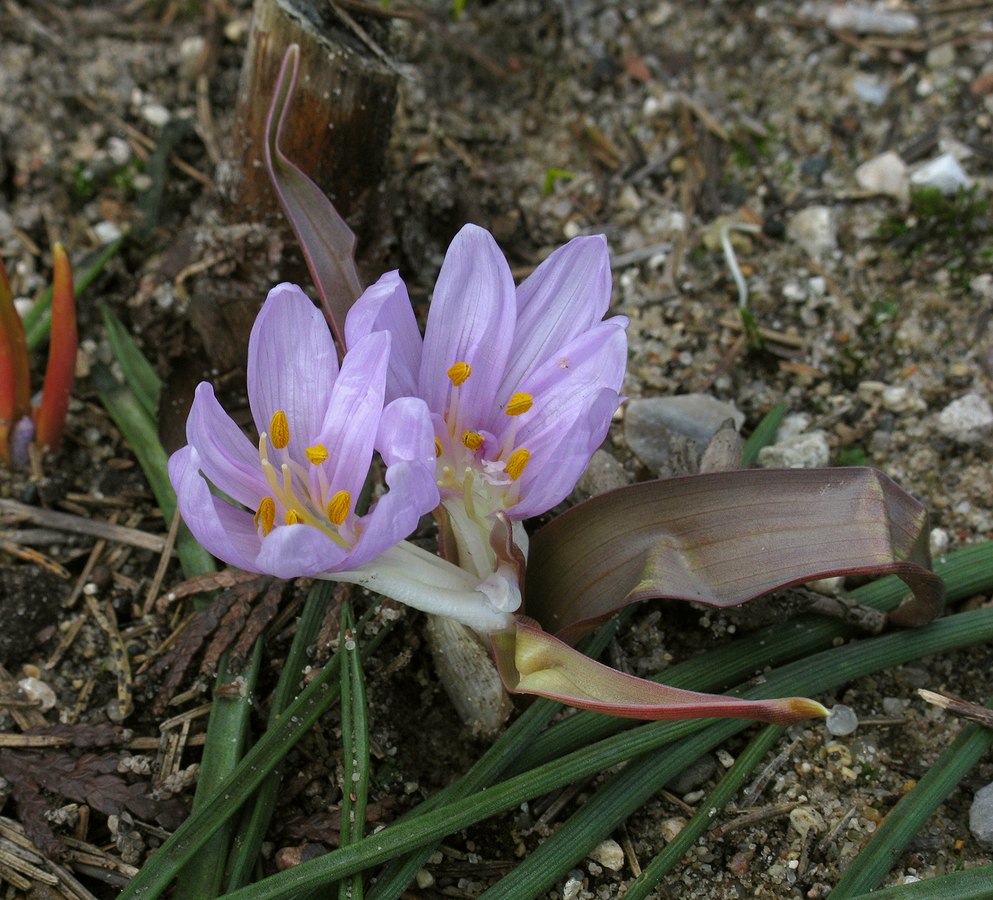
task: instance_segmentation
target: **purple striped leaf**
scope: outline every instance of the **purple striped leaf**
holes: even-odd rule
[[[828,716],[828,710],[816,701],[797,697],[766,700],[746,700],[679,689],[625,674],[595,661],[525,620],[518,620],[516,629],[491,636],[498,668],[505,685],[512,692],[547,697],[569,705],[618,717],[650,720],[713,717],[745,718],[785,725],[809,718]]]
[[[651,598],[685,599],[719,607],[734,606],[777,589],[829,576],[897,574],[913,592],[889,617],[895,625],[922,625],[939,615],[943,607],[944,585],[931,569],[928,518],[923,506],[883,474],[868,467],[800,470],[741,470],[697,475],[632,485],[592,498],[558,517],[537,532],[531,540],[525,593],[527,613],[570,644],[612,613],[628,604]]]
[[[341,355],[345,349],[343,327],[347,312],[363,290],[354,260],[355,236],[319,187],[283,154],[280,143],[296,81],[300,49],[294,44],[287,49],[276,84],[265,127],[264,158],[275,190],[284,211],[297,237]]]

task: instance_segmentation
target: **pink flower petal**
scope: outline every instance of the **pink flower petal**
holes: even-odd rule
[[[273,414],[279,410],[285,411],[290,428],[289,455],[300,462],[305,458],[303,452],[317,434],[325,416],[333,384],[338,371],[337,356],[330,331],[322,314],[299,287],[284,282],[271,290],[254,324],[249,341],[247,377],[250,405],[259,432],[268,432]]]

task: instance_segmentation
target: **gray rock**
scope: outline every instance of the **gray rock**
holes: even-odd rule
[[[993,848],[993,782],[977,791],[970,809],[969,818],[970,831],[977,842],[988,848]]]
[[[831,710],[825,723],[829,733],[835,736],[846,736],[854,733],[858,726],[858,718],[854,710],[844,704],[836,704]]]
[[[713,776],[717,769],[717,764],[713,756],[707,754],[698,759],[666,784],[666,788],[673,793],[682,796],[704,783]]]
[[[993,430],[993,410],[984,398],[974,393],[969,393],[951,402],[937,415],[937,428],[941,434],[963,444],[974,444],[985,440]]]
[[[689,462],[689,471],[694,471],[700,456],[712,437],[726,419],[732,419],[738,429],[744,422],[744,415],[732,405],[705,394],[688,394],[678,396],[631,400],[626,408],[624,426],[626,440],[631,450],[648,468],[661,477],[685,473]]]
[[[629,482],[628,476],[622,465],[608,452],[601,449],[594,453],[586,469],[577,484],[576,490],[586,497],[596,496],[610,490],[624,486]]]

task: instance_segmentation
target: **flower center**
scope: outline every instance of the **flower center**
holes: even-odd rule
[[[307,447],[303,452],[306,462],[293,459],[289,453],[290,429],[285,410],[277,410],[271,417],[269,433],[261,433],[258,444],[260,463],[271,493],[261,499],[254,517],[256,528],[261,529],[263,536],[268,535],[276,525],[277,513],[281,506],[283,513],[283,520],[286,526],[304,524],[319,528],[341,546],[350,546],[340,531],[351,511],[351,496],[348,490],[331,491],[326,464],[330,456],[327,446],[318,443]]]
[[[493,429],[503,433],[499,439],[494,439],[493,433],[485,429],[487,422],[460,421],[465,410],[460,410],[460,389],[473,374],[473,366],[465,361],[457,361],[446,371],[452,385],[450,400],[444,417],[449,439],[443,442],[443,436],[435,436],[435,451],[438,458],[437,479],[440,488],[451,496],[458,495],[474,515],[488,516],[499,510],[511,508],[519,499],[519,487],[515,484],[523,473],[531,457],[529,449],[515,445],[522,418],[534,406],[534,395],[522,391],[514,392],[501,410],[512,420],[505,427]]]

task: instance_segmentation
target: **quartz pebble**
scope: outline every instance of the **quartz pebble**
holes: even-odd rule
[[[817,468],[827,466],[830,459],[830,448],[824,430],[815,430],[810,432],[792,436],[773,445],[762,448],[758,455],[758,464],[765,468]]]
[[[589,854],[589,858],[600,864],[603,867],[612,871],[620,871],[624,864],[624,852],[620,845],[614,839],[607,839],[598,844]]]
[[[28,700],[38,702],[40,711],[45,712],[53,708],[57,701],[56,693],[48,684],[36,677],[25,677],[18,682],[18,687]]]
[[[823,817],[817,810],[809,806],[799,806],[792,810],[789,815],[790,824],[801,838],[806,838],[809,832],[813,831],[816,835],[825,831],[826,827]]]
[[[856,713],[850,707],[837,703],[831,710],[825,724],[829,733],[835,736],[846,736],[851,734],[858,728],[858,719]]]
[[[836,226],[831,208],[826,206],[810,206],[796,213],[789,222],[788,229],[789,237],[796,243],[813,259],[822,260],[837,248]]]
[[[927,188],[940,190],[943,195],[955,195],[961,190],[968,190],[972,185],[972,181],[966,173],[956,158],[950,154],[944,154],[923,164],[914,170],[910,176],[911,186],[918,189]]]
[[[909,179],[908,168],[899,154],[893,151],[887,151],[861,164],[855,171],[854,176],[857,184],[864,190],[891,196],[904,201],[909,195]]]
[[[984,441],[993,429],[993,411],[986,399],[974,393],[969,393],[951,402],[937,415],[937,430],[945,436],[962,444],[975,444]]]

